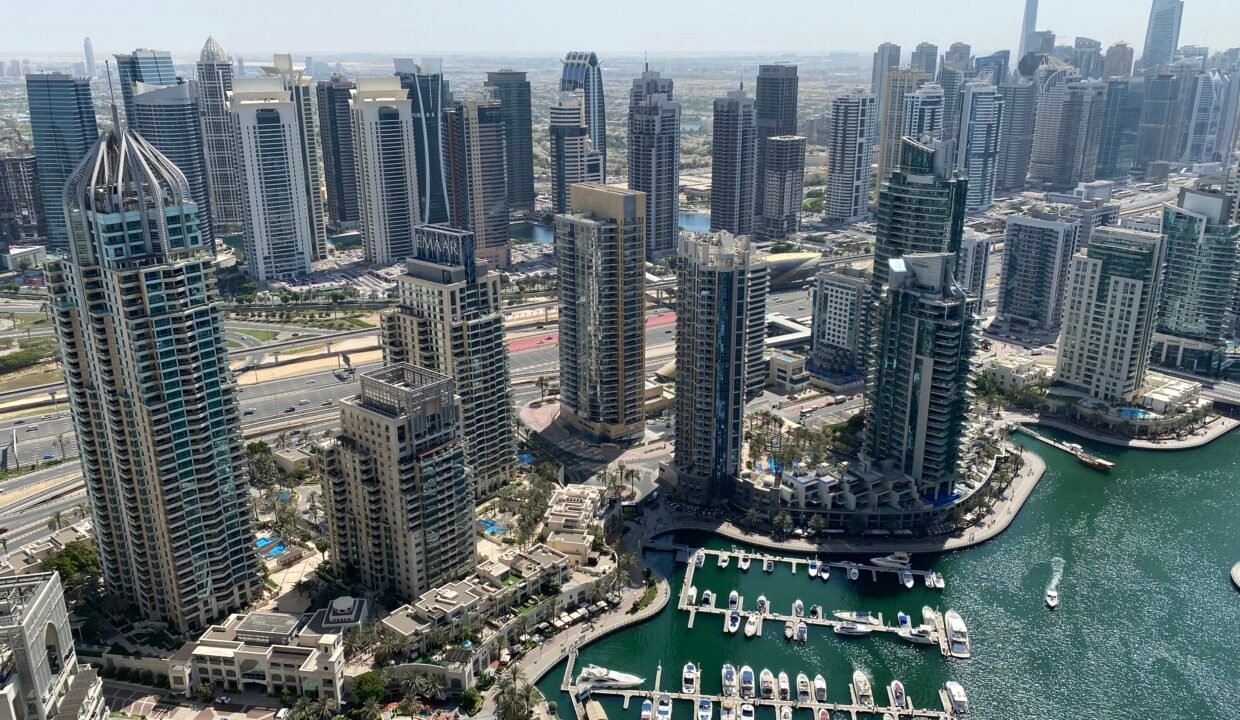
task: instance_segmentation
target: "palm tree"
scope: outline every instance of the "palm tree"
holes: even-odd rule
[[[500,676],[497,682],[496,707],[498,720],[528,720],[541,697],[537,689],[526,680],[525,675],[516,664],[511,664]]]
[[[432,698],[436,700],[443,700],[446,690],[446,682],[444,676],[437,673],[428,673],[426,676],[426,693],[428,698]]]
[[[75,506],[74,511],[74,516],[79,520],[83,520],[87,517],[88,513],[88,509],[86,503],[80,503]]]
[[[315,720],[317,716],[313,701],[305,695],[297,699],[290,709],[288,715],[289,720]]]
[[[65,433],[59,433],[56,439],[56,443],[59,448],[60,452],[60,456],[62,459],[66,457]]]
[[[744,519],[745,524],[751,527],[757,526],[760,521],[760,515],[757,509],[751,507],[745,512]]]
[[[48,523],[48,528],[53,531],[58,530],[65,526],[63,512],[59,510],[53,512]]]
[[[350,715],[355,720],[383,720],[383,711],[377,699],[370,699],[360,706],[351,711]]]

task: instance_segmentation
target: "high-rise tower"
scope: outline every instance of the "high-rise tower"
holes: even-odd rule
[[[905,96],[915,91],[924,84],[930,82],[931,76],[905,69],[893,69],[887,73],[882,93],[879,97],[878,181],[881,186],[899,163],[900,148],[905,126]]]
[[[93,45],[91,39],[88,35],[83,41],[84,61],[86,76],[91,78],[95,77],[96,71],[96,63]]]
[[[275,54],[272,65],[262,67],[267,76],[280,78],[285,90],[289,92],[295,119],[298,126],[297,142],[304,174],[301,179],[301,191],[304,196],[312,238],[311,247],[312,259],[324,259],[327,254],[326,227],[327,221],[322,189],[322,162],[317,123],[316,99],[311,80],[303,68],[294,68],[290,54]]]
[[[993,84],[970,82],[965,84],[961,94],[959,132],[955,143],[956,159],[955,163],[968,182],[967,207],[972,210],[986,209],[992,206],[998,168],[998,160],[1001,147],[1001,131],[1005,109],[1002,95]]]
[[[140,82],[152,86],[166,86],[175,84],[177,80],[170,53],[162,50],[138,49],[130,53],[114,55],[118,72],[120,86],[126,118],[129,118],[132,112],[134,89],[135,84]]]
[[[881,98],[888,72],[899,67],[901,55],[901,47],[895,43],[885,42],[880,44],[873,56],[873,63],[870,90],[877,98]]]
[[[1040,214],[1030,216],[1014,215],[1007,217],[997,313],[999,320],[1038,332],[1057,331],[1060,326],[1071,261],[1077,250],[1080,239],[1080,222],[1071,218]]]
[[[1183,0],[1152,0],[1145,41],[1142,52],[1141,66],[1146,69],[1156,70],[1172,62],[1179,45],[1179,39],[1183,9]]]
[[[366,258],[371,264],[386,265],[402,262],[413,254],[414,229],[419,223],[419,202],[416,172],[412,110],[398,78],[392,77],[359,78],[350,95],[351,123],[353,131],[361,225]]]
[[[1105,110],[1106,84],[1100,81],[1082,81],[1069,78],[1065,83],[1051,85],[1039,98],[1033,145],[1029,171],[1029,180],[1048,188],[1067,190],[1082,182],[1090,182],[1095,178]]]
[[[932,43],[926,42],[921,42],[916,46],[911,54],[910,63],[910,69],[916,72],[919,72],[934,76],[937,68],[938,54],[938,46]]]
[[[500,101],[492,99],[469,99],[445,111],[445,162],[449,181],[453,226],[474,232],[477,257],[500,269],[508,268],[511,263],[510,243],[508,234],[509,218],[503,113]]]
[[[754,216],[756,176],[756,130],[754,104],[741,87],[714,101],[712,145],[712,176],[710,226],[712,231],[725,230],[735,235],[746,235],[752,233]]]
[[[560,86],[560,92],[582,91],[582,98],[587,134],[601,160],[602,181],[606,182],[607,166],[606,109],[602,77],[601,62],[596,53],[589,51],[569,51],[562,61],[562,72]]]
[[[244,212],[238,161],[238,143],[228,105],[228,94],[232,92],[234,75],[233,66],[229,57],[215,39],[209,36],[201,51],[197,67],[197,90],[203,130],[204,153],[208,175],[208,188],[211,200],[212,220],[217,234],[221,236],[240,232],[244,225]]]
[[[133,88],[132,111],[129,117],[129,125],[180,170],[189,184],[191,200],[197,204],[197,220],[200,233],[208,246],[214,247],[214,232],[212,206],[210,201],[208,172],[206,164],[201,109],[196,84],[192,82],[183,82],[168,86],[149,86],[144,83],[136,83]]]
[[[836,96],[832,101],[831,122],[828,149],[827,195],[825,205],[825,214],[828,219],[845,222],[855,222],[868,216],[869,191],[872,179],[872,157],[878,126],[877,102],[875,96],[859,89],[850,93]]]
[[[452,221],[448,193],[448,179],[445,169],[443,115],[444,110],[452,106],[452,97],[448,81],[444,78],[441,59],[429,58],[416,65],[406,59],[397,59],[397,74],[412,104],[415,155],[417,159],[417,185],[419,196],[420,222],[424,224],[448,223]]]
[[[1132,75],[1134,56],[1133,47],[1122,41],[1112,45],[1107,49],[1104,59],[1102,76],[1105,80],[1114,77],[1127,77]]]
[[[532,212],[534,208],[534,187],[531,91],[525,72],[505,69],[488,73],[485,86],[500,103],[505,132],[505,149],[509,210],[516,212]]]
[[[757,134],[756,157],[757,179],[755,202],[755,216],[762,216],[767,189],[764,185],[766,168],[766,138],[792,136],[797,134],[797,107],[799,82],[797,65],[785,63],[760,64],[756,85],[755,106],[755,118]]]
[[[767,138],[763,141],[766,147],[764,164],[759,179],[759,187],[762,192],[761,212],[755,219],[754,236],[761,240],[784,238],[800,230],[800,223],[803,197],[806,140],[803,136],[787,135]]]
[[[321,80],[316,83],[317,105],[323,154],[323,162],[329,231],[337,233],[359,227],[360,217],[357,165],[350,96],[357,83],[335,74],[328,80]]]
[[[60,199],[66,183],[82,158],[98,139],[98,131],[89,80],[60,73],[38,73],[25,76],[32,139],[36,157],[40,193],[43,199],[49,249],[67,250],[69,240],[63,204]]]
[[[1031,37],[1037,30],[1038,0],[1025,0],[1024,12],[1022,18],[1021,33],[1019,41],[1016,61],[1018,62],[1034,49]],[[995,78],[994,82],[998,83],[1005,82],[1008,78]]]
[[[1004,104],[1004,112],[1000,129],[1001,142],[997,165],[996,187],[1002,190],[1013,191],[1025,188],[1032,151],[1036,118],[1036,87],[1033,82],[1021,81],[1002,84],[999,88]]]
[[[570,189],[572,185],[585,182],[603,183],[603,158],[590,140],[585,118],[585,108],[582,90],[571,92],[562,92],[556,104],[551,106],[549,120],[552,208],[555,213],[567,213],[570,207]]]
[[[680,104],[674,101],[672,80],[648,69],[634,79],[629,96],[628,153],[628,184],[630,189],[645,192],[647,217],[647,259],[652,260],[676,253],[679,223]]]

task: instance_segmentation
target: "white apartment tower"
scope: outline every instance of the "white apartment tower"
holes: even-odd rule
[[[233,91],[234,74],[231,59],[213,37],[208,37],[197,64],[197,91],[202,124],[203,141],[213,221],[218,235],[234,234],[242,231],[244,224],[244,206],[238,168],[237,141],[229,111],[228,95]]]
[[[872,174],[873,152],[878,130],[877,99],[873,94],[858,90],[833,98],[828,146],[828,185],[825,207],[827,219],[849,223],[863,219],[869,215],[868,205]]]
[[[275,54],[272,65],[263,67],[264,72],[270,77],[280,78],[291,97],[299,129],[298,144],[305,170],[302,190],[306,197],[306,205],[310,213],[310,225],[313,236],[312,252],[314,259],[324,259],[327,254],[326,228],[327,218],[325,206],[322,159],[318,128],[317,96],[307,69],[294,67],[290,54]]]
[[[920,140],[926,135],[938,141],[943,139],[945,101],[943,87],[933,83],[928,83],[905,95],[902,135]]]
[[[360,77],[350,94],[355,160],[363,241],[367,262],[384,266],[401,262],[413,255],[414,229],[420,216],[411,105],[398,77]]]
[[[1004,109],[1004,98],[993,84],[969,82],[964,85],[960,98],[959,133],[956,143],[956,166],[968,181],[966,208],[970,210],[983,210],[992,206],[1002,140],[1001,133]]]

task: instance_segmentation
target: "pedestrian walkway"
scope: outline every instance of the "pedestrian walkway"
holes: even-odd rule
[[[1122,437],[1098,432],[1060,418],[1042,415],[1005,410],[1002,415],[1006,419],[1022,423],[1039,425],[1064,431],[1085,439],[1113,446],[1147,450],[1184,450],[1203,446],[1221,437],[1240,425],[1240,421],[1222,416],[1215,416],[1204,426],[1184,437],[1152,440]]]

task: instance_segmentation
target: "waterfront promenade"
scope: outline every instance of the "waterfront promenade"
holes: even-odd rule
[[[1222,416],[1215,416],[1205,426],[1182,438],[1151,440],[1124,437],[1098,432],[1059,418],[1008,410],[1003,410],[1002,418],[1015,422],[1053,428],[1092,441],[1113,446],[1157,451],[1183,450],[1201,447],[1223,436],[1240,425],[1240,421]]]

